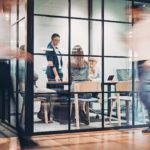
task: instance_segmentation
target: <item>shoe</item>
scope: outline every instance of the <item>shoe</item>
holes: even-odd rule
[[[80,118],[81,122],[82,122],[87,125],[89,125],[89,121],[87,116],[83,110],[80,110],[79,113]]]
[[[41,120],[43,121],[41,122],[45,122],[44,109],[43,105],[41,105],[40,110],[37,114],[37,117]],[[50,118],[50,110],[48,113],[48,119],[49,123],[53,123],[52,119],[51,121]]]
[[[44,119],[44,112],[43,114],[40,110],[37,114],[37,117],[42,120]]]
[[[146,129],[142,130],[142,133],[150,133],[150,127],[149,127]]]
[[[29,138],[21,137],[22,138],[19,137],[20,144],[21,148],[34,148],[40,146],[38,144]]]

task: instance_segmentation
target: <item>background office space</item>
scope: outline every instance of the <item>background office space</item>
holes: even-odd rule
[[[81,45],[84,51],[85,59],[88,60],[88,57],[95,57],[98,61],[97,65],[101,72],[101,79],[98,81],[102,83],[102,91],[98,92],[102,100],[100,105],[99,101],[93,104],[92,107],[96,112],[96,114],[91,111],[89,112],[90,120],[90,124],[88,125],[80,124],[80,130],[96,130],[115,127],[116,128],[120,128],[116,114],[117,111],[116,106],[113,111],[111,124],[109,121],[110,103],[108,97],[115,95],[115,91],[114,84],[108,84],[107,79],[109,75],[115,75],[114,81],[123,81],[132,80],[132,90],[121,94],[129,95],[133,98],[129,103],[128,108],[124,100],[121,103],[121,120],[122,122],[121,127],[130,127],[140,125],[144,125],[146,120],[146,113],[144,108],[139,99],[138,95],[135,90],[135,79],[138,79],[136,68],[136,64],[132,62],[132,54],[131,50],[127,49],[122,42],[121,39],[124,35],[132,26],[132,18],[127,18],[125,8],[133,5],[135,1],[121,0],[33,0],[27,0],[27,7],[25,7],[25,0],[15,0],[15,2],[11,9],[10,13],[6,12],[7,19],[10,20],[11,24],[10,46],[13,48],[19,47],[25,44],[27,48],[34,56],[33,64],[24,64],[24,62],[18,62],[15,60],[11,60],[11,71],[15,87],[15,91],[17,102],[15,109],[11,109],[11,120],[10,124],[15,127],[20,126],[27,134],[51,132],[69,132],[78,130],[75,125],[75,122],[70,119],[71,108],[70,105],[72,105],[70,95],[71,95],[70,84],[70,65],[71,53],[73,46],[77,44]],[[59,120],[56,120],[52,123],[42,123],[37,117],[37,112],[39,111],[40,103],[34,93],[33,88],[34,85],[33,80],[33,72],[37,73],[39,77],[36,85],[41,88],[46,88],[47,84],[47,78],[45,72],[47,64],[46,58],[44,50],[47,48],[47,44],[50,42],[50,38],[52,33],[59,33],[61,37],[61,41],[59,47],[63,55],[63,59],[64,65],[63,64],[64,79],[67,83],[64,87],[67,96],[61,101],[57,102],[55,107],[59,107],[59,110],[64,109],[66,110],[65,118],[67,118],[65,123],[61,124]],[[19,70],[23,65],[26,69],[26,77],[24,77],[26,91],[25,94],[20,93],[18,83]],[[127,108],[129,112],[129,118],[126,116]],[[62,94],[63,90],[56,94]],[[149,5],[148,2],[144,4]],[[60,99],[58,95],[58,100]]]

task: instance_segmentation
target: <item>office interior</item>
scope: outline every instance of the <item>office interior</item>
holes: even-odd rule
[[[5,11],[5,16],[11,26],[10,35],[10,47],[15,50],[20,50],[19,48],[24,45],[28,52],[33,53],[33,63],[27,63],[22,60],[10,59],[12,60],[4,60],[10,64],[12,77],[14,85],[14,94],[16,99],[16,103],[10,102],[10,107],[9,112],[6,112],[6,117],[4,121],[12,127],[16,128],[20,127],[23,131],[29,134],[64,133],[70,132],[112,129],[128,128],[145,126],[148,119],[148,115],[146,110],[140,100],[138,92],[138,79],[136,63],[133,60],[133,55],[132,50],[127,48],[121,40],[133,25],[132,15],[129,19],[126,12],[126,8],[141,0],[28,0],[28,3],[24,0],[13,0],[15,1],[10,10],[12,11]],[[96,65],[100,73],[100,77],[96,80],[92,80],[85,84],[83,90],[77,91],[72,90],[71,75],[71,62],[73,55],[72,50],[75,45],[80,45],[85,53],[81,56],[88,62],[90,57],[97,61]],[[62,54],[63,65],[62,69],[64,76],[62,82],[49,81],[46,74],[47,62],[45,51],[53,33],[58,33],[60,36],[60,41],[59,48]],[[88,118],[88,124],[86,124],[79,119],[80,111],[77,107],[81,101],[86,103],[86,111]],[[122,83],[130,83],[130,89],[117,90],[116,86],[121,86]],[[38,119],[38,113],[42,103],[44,111],[44,120]],[[92,97],[87,99],[81,100],[80,97],[76,98],[81,93],[85,95],[91,93]],[[53,106],[53,121],[49,123],[49,110],[52,104]],[[126,98],[121,100],[118,106],[116,102],[116,97],[117,93],[121,96],[126,96]],[[57,84],[58,88],[56,89],[51,89],[51,84]],[[147,7],[147,11],[149,11],[150,4],[148,2],[144,2]],[[19,73],[22,68],[24,68],[24,74]],[[35,74],[38,75],[36,79],[34,78]],[[118,109],[120,114],[118,115]],[[37,87],[38,91],[35,90]]]

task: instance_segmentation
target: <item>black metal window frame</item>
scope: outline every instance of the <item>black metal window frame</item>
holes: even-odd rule
[[[84,20],[88,21],[88,54],[83,56],[88,57],[90,57],[89,56],[101,58],[102,70],[102,91],[102,99],[104,99],[104,94],[109,92],[104,90],[104,84],[105,62],[105,58],[124,58],[128,59],[130,57],[122,56],[113,56],[105,55],[104,50],[105,52],[105,47],[104,43],[105,33],[104,28],[105,30],[105,23],[108,22],[122,24],[126,24],[133,25],[133,19],[132,22],[117,21],[109,20],[105,20],[104,16],[105,10],[104,11],[105,5],[105,0],[101,0],[102,5],[101,6],[101,19],[95,19],[91,18],[91,7],[92,0],[88,0],[88,18],[84,18],[74,17],[71,16],[71,0],[68,0],[68,16],[60,16],[41,14],[35,14],[34,11],[34,0],[27,0],[27,7],[26,5],[27,11],[27,40],[27,50],[35,56],[41,55],[45,55],[44,54],[38,53],[34,53],[34,17],[36,16],[52,18],[61,18],[68,19],[68,40],[69,38],[68,45],[68,54],[62,54],[62,56],[67,56],[68,58],[69,69],[68,71],[69,83],[71,83],[70,74],[70,70],[71,50],[71,20],[73,19],[80,20]],[[38,132],[34,132],[34,122],[33,115],[34,117],[33,107],[34,103],[33,102],[33,81],[34,63],[34,59],[32,64],[27,63],[26,84],[26,91],[25,96],[26,94],[25,101],[25,131],[27,135],[36,135],[54,133],[66,133],[88,131],[93,131],[111,129],[133,128],[136,127],[143,127],[146,125],[135,125],[134,110],[134,97],[133,95],[132,108],[132,125],[126,126],[116,127],[112,127],[106,128],[104,124],[104,102],[102,102],[102,127],[100,128],[83,129],[77,130],[71,130],[71,126],[70,115],[68,115],[68,130],[58,131]],[[90,24],[93,21],[98,21],[101,25],[101,38],[102,42],[101,49],[101,55],[92,55],[90,50],[91,44],[90,46],[91,41]],[[135,65],[133,61],[132,63],[132,92],[135,93],[137,92],[134,89],[134,79],[135,75],[133,70],[135,69]],[[18,23],[24,19],[26,18],[24,17],[14,23],[12,26]],[[69,85],[69,89],[68,91],[69,95],[69,99],[70,99],[70,93],[72,93]],[[133,6],[135,0],[129,0],[132,4]],[[70,100],[68,100],[68,105],[70,106]],[[67,114],[70,114],[70,107],[69,108],[69,113]],[[17,32],[19,32],[18,29]]]

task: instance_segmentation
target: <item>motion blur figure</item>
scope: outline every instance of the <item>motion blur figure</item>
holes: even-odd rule
[[[25,52],[19,52],[21,51],[16,49],[12,49],[8,46],[10,46],[10,24],[9,16],[7,15],[10,10],[10,9],[13,4],[13,0],[0,0],[0,121],[1,119],[5,119],[4,116],[4,110],[3,105],[6,101],[10,101],[10,99],[14,99],[13,92],[13,84],[11,78],[10,72],[10,68],[9,65],[3,60],[9,60],[12,58],[21,59],[25,60],[29,62],[32,62],[32,56],[31,54],[24,51]],[[21,146],[21,148],[24,147],[33,146],[37,146],[37,144],[30,139],[31,138],[25,136],[22,132],[19,132],[22,130],[19,130],[18,135]],[[8,105],[8,107],[7,110],[9,107]],[[5,111],[7,111],[6,109]]]
[[[146,10],[146,6],[140,3],[135,3],[132,7],[128,8],[128,10],[127,11],[130,19],[132,15],[132,17],[134,21],[134,23],[133,27],[128,33],[124,40],[129,49],[130,47],[133,51],[135,61],[137,61],[138,69],[138,74],[140,82],[139,88],[140,92],[140,98],[143,103],[149,114],[149,121],[150,119],[150,28],[150,17]],[[149,128],[145,130],[142,131],[144,132],[150,132],[150,121],[149,124]]]

